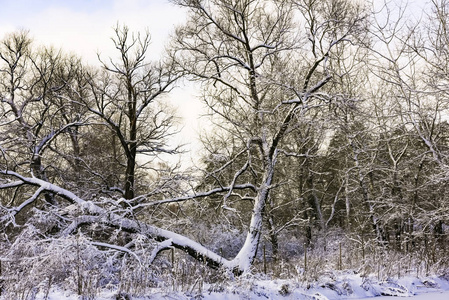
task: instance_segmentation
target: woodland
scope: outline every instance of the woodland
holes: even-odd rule
[[[99,57],[100,66],[89,66],[79,57],[54,48],[35,44],[27,31],[12,32],[0,38],[0,294],[29,300],[34,291],[59,286],[92,300],[100,289],[115,289],[127,297],[145,295],[152,286],[194,291],[206,284],[217,291],[227,282],[249,274],[279,278],[295,277],[309,283],[330,270],[353,270],[361,275],[375,274],[380,278],[410,274],[439,274],[447,271],[449,208],[446,196],[449,177],[449,0],[430,0],[417,19],[410,17],[409,5],[395,1],[317,0],[172,0],[187,11],[187,22],[177,27],[159,61],[148,61],[151,32],[135,32],[118,23],[110,33],[117,57]],[[209,127],[201,137],[202,148],[196,165],[187,168],[169,158],[187,151],[183,145],[172,145],[181,122],[167,100],[172,90],[188,83],[198,86]]]

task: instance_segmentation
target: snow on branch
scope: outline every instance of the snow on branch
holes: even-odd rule
[[[132,256],[138,261],[139,265],[143,266],[142,265],[142,263],[140,259],[137,254],[125,247],[123,247],[107,243],[97,242],[91,242],[92,245],[99,247],[101,247],[113,249],[119,251],[124,252]]]
[[[42,138],[42,139],[39,144],[34,147],[34,154],[36,155],[40,153],[58,136],[62,133],[66,132],[69,128],[74,127],[80,126],[84,125],[84,123],[79,121],[77,121],[65,125],[55,131],[56,130],[51,130],[51,132]]]
[[[232,192],[232,190],[237,190],[250,189],[256,191],[256,187],[253,185],[248,183],[246,184],[235,185],[228,187],[221,187],[210,190],[206,192],[198,193],[181,197],[150,202],[148,203],[142,203],[132,207],[132,209],[135,209],[144,207],[155,206],[163,204],[181,202],[192,200],[198,198],[202,198],[223,192]]]
[[[10,182],[3,184],[0,185],[0,191],[1,189],[5,189],[12,188],[21,186],[25,183],[22,181],[12,181],[14,182]]]
[[[227,200],[231,195],[233,191],[236,187],[236,182],[239,176],[243,174],[247,169],[249,166],[249,161],[247,161],[243,167],[235,173],[235,174],[230,187],[227,193],[224,197],[223,199],[223,203],[222,207],[226,209],[230,209],[227,205]]]
[[[158,244],[153,250],[150,256],[149,261],[150,265],[155,260],[158,254],[162,251],[167,250],[173,248],[172,243],[172,239],[168,239]]]
[[[6,208],[7,213],[3,216],[0,219],[0,223],[6,222],[6,226],[11,223],[15,224],[16,226],[15,220],[15,216],[20,212],[26,207],[28,206],[38,199],[39,195],[46,189],[44,187],[40,187],[31,197],[26,200],[20,205],[17,207],[10,208],[10,209]],[[11,219],[7,222],[5,221],[9,219]]]
[[[75,217],[73,221],[63,232],[63,234],[71,234],[81,225],[92,223],[100,223],[111,227],[118,228],[130,232],[137,232],[155,240],[161,242],[170,240],[172,246],[185,252],[196,259],[205,263],[209,266],[216,269],[221,267],[241,273],[243,270],[240,269],[239,259],[235,259],[230,261],[217,254],[200,244],[184,236],[149,224],[143,223],[130,219],[109,211],[97,205],[90,201],[85,201],[69,191],[60,187],[40,179],[26,177],[14,172],[6,170],[0,170],[0,174],[15,177],[19,179],[25,184],[38,187],[38,189],[33,196],[26,201],[26,203],[31,202],[41,193],[45,191],[51,192],[67,200],[73,204],[77,204],[86,215]],[[23,203],[19,208],[28,204]],[[245,187],[250,188],[251,184]],[[11,210],[17,210],[18,208],[13,209]]]

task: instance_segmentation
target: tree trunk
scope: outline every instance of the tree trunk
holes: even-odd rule
[[[126,178],[125,187],[125,193],[124,197],[129,200],[134,198],[134,193],[135,173],[135,166],[136,162],[135,161],[135,153],[130,155],[127,160]]]
[[[267,219],[269,234],[272,250],[272,257],[274,261],[277,261],[278,257],[278,251],[279,247],[275,221],[274,216],[274,214],[272,210],[274,205],[273,205],[271,197],[270,196],[270,200],[268,203],[266,211],[267,211]]]
[[[325,224],[322,213],[320,201],[316,193],[314,182],[313,174],[311,171],[307,180],[309,186],[311,190],[311,195],[309,198],[309,203],[313,210],[315,219],[318,221],[319,225],[319,229],[321,230],[325,229]]]
[[[234,271],[238,270],[241,272],[247,271],[252,264],[257,254],[257,251],[261,235],[263,222],[263,212],[267,202],[274,174],[274,160],[267,158],[266,160],[265,173],[263,177],[263,181],[258,192],[254,206],[249,229],[245,242],[241,249],[233,261],[236,265],[235,269]]]
[[[137,101],[136,96],[133,92],[134,89],[131,82],[131,76],[128,83],[128,115],[130,127],[129,142],[128,141],[127,161],[126,178],[125,187],[125,199],[133,199],[135,194],[135,188],[134,190],[135,180],[136,154],[137,154],[137,113],[136,109]]]
[[[48,182],[48,179],[45,173],[45,171],[42,165],[41,159],[40,155],[36,154],[34,154],[32,158],[30,166],[34,176],[37,178]],[[52,205],[56,205],[57,204],[55,200],[54,194],[50,192],[46,192],[45,191],[44,196],[46,202]]]

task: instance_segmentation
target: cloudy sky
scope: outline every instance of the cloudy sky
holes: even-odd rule
[[[182,24],[185,19],[185,11],[166,0],[0,0],[0,40],[7,33],[22,29],[28,29],[36,44],[51,45],[69,52],[82,56],[84,60],[90,64],[98,64],[97,52],[104,58],[117,56],[110,38],[113,34],[112,28],[118,23],[127,25],[131,31],[140,31],[149,30],[152,38],[149,59],[156,59],[161,55],[168,40],[169,35],[174,29],[175,25]],[[176,143],[189,144],[186,149],[193,148],[193,153],[197,153],[199,145],[196,141],[200,126],[198,120],[198,114],[201,109],[202,105],[193,95],[193,90],[182,87],[174,90],[170,95],[170,100],[177,109],[179,115],[183,121],[182,133]],[[190,161],[190,155],[182,157]]]
[[[0,37],[5,33],[20,29],[29,29],[32,36],[36,42],[63,48],[64,50],[73,52],[84,57],[90,63],[96,63],[96,52],[99,51],[103,55],[109,55],[113,49],[110,39],[112,33],[112,27],[119,22],[128,26],[134,31],[142,31],[148,28],[152,35],[152,52],[160,53],[169,34],[176,24],[182,23],[185,18],[185,11],[166,0],[0,0]]]

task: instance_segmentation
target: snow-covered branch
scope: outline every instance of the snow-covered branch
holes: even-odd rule
[[[142,265],[142,263],[138,255],[132,251],[125,247],[123,247],[115,245],[109,243],[95,242],[89,242],[93,245],[99,247],[109,248],[115,250],[129,254],[131,256],[132,256],[138,261],[139,265],[143,266]]]
[[[14,182],[10,182],[3,184],[0,185],[0,189],[7,189],[21,186],[25,183],[22,181],[12,181]]]
[[[165,199],[146,203],[142,203],[132,207],[132,209],[136,209],[144,207],[156,206],[158,205],[172,203],[182,202],[190,200],[194,200],[194,199],[207,197],[219,193],[228,192],[234,190],[241,190],[248,189],[256,191],[256,187],[253,185],[248,183],[244,184],[235,185],[227,187],[221,187],[217,188],[204,192],[197,193],[181,197],[169,199]]]
[[[231,261],[224,258],[198,243],[182,235],[144,223],[139,222],[108,211],[89,201],[85,201],[69,191],[60,187],[37,178],[30,178],[8,170],[0,170],[0,174],[15,177],[29,185],[39,187],[33,196],[22,207],[27,205],[36,199],[39,194],[45,191],[53,193],[79,206],[84,213],[83,216],[74,217],[73,221],[68,227],[63,230],[63,234],[69,234],[75,231],[79,226],[94,223],[102,224],[134,233],[138,232],[158,241],[162,242],[167,240],[171,240],[171,245],[176,248],[181,249],[196,259],[204,262],[212,268],[218,268],[223,267],[232,271],[239,273],[244,271],[239,263],[240,259],[235,259]]]

